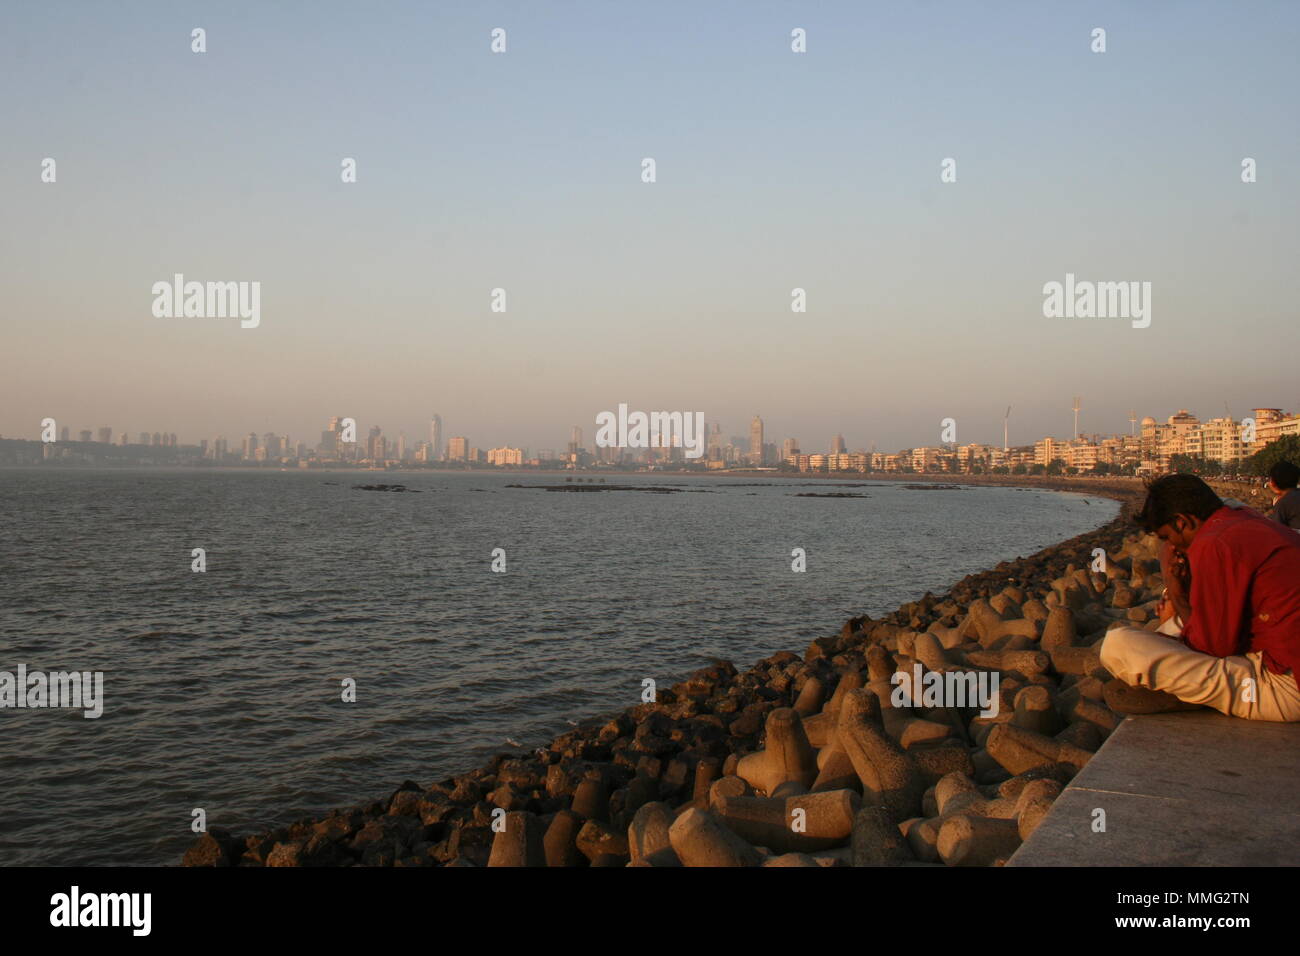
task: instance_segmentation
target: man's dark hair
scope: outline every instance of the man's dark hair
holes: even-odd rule
[[[1145,531],[1153,533],[1161,526],[1171,523],[1177,514],[1193,515],[1203,521],[1224,505],[1222,500],[1200,477],[1190,474],[1170,474],[1146,481],[1147,496],[1142,509],[1134,516],[1135,523]]]
[[[1271,467],[1268,474],[1271,481],[1280,489],[1284,490],[1295,488],[1300,481],[1300,467],[1289,461],[1280,460]]]

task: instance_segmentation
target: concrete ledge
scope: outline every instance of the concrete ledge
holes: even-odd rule
[[[1284,724],[1231,718],[1206,710],[1126,718],[1058,799],[1034,833],[1009,860],[1007,866],[1300,866],[1300,723]],[[1106,832],[1093,832],[1094,809],[1104,809]]]

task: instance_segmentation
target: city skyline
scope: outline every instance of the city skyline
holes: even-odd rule
[[[1163,421],[1143,415],[1139,432],[1136,411],[1129,411],[1129,432],[1086,431],[1077,424],[1082,400],[1074,397],[1074,435],[1064,440],[1049,434],[1005,447],[989,441],[957,441],[954,419],[943,421],[945,440],[900,446],[893,454],[855,446],[852,451],[838,431],[822,446],[787,435],[779,442],[764,440],[765,423],[760,415],[751,417],[748,437],[734,436],[724,446],[721,423],[708,422],[707,468],[795,466],[802,470],[934,470],[935,462],[959,470],[1017,464],[1047,465],[1054,461],[1084,472],[1100,463],[1138,465],[1148,471],[1166,470],[1175,454],[1223,463],[1241,460],[1280,437],[1300,434],[1300,414],[1283,408],[1254,406],[1250,416],[1199,416],[1182,407]],[[76,430],[79,443],[199,449],[200,457],[219,463],[283,461],[402,463],[459,463],[517,466],[560,462],[572,467],[680,461],[681,442],[653,437],[650,448],[585,447],[582,426],[572,424],[566,449],[476,442],[468,435],[451,435],[440,452],[444,425],[441,415],[431,416],[427,438],[408,442],[403,431],[394,434],[338,416],[330,417],[317,442],[292,438],[288,432],[245,433],[233,443],[225,433],[191,442],[179,441],[177,433],[141,432],[133,443],[129,429],[117,433],[111,425]],[[47,422],[45,432],[56,437],[48,445],[70,442],[74,433],[70,425]]]

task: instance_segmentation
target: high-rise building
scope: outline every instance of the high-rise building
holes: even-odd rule
[[[385,458],[385,444],[382,429],[378,426],[372,426],[369,431],[366,449],[366,457],[372,460],[381,460]]]
[[[242,445],[242,458],[245,460],[254,460],[258,447],[258,439],[255,433],[250,432],[244,439]]]
[[[141,445],[147,445],[150,443],[149,434],[145,432],[140,432],[138,436],[138,443]]]
[[[98,428],[98,441],[105,444],[112,444],[113,428],[106,426]]]
[[[340,443],[342,430],[341,417],[336,416],[330,418],[327,428],[321,432],[321,438],[317,450],[319,455],[323,458],[336,458],[341,456],[342,449]]]
[[[89,429],[84,429],[79,432],[79,439],[83,442],[91,442],[93,438],[93,432]]]
[[[454,461],[467,461],[469,456],[469,451],[468,438],[463,436],[457,436],[449,439],[448,446],[448,459]]]
[[[836,434],[831,441],[831,454],[842,454],[846,453],[846,448],[845,441],[842,434]]]
[[[265,451],[265,458],[268,460],[275,460],[282,456],[280,437],[270,432],[263,434],[262,440]]]
[[[65,425],[61,428],[60,437],[60,441],[65,442],[69,442],[70,432],[70,427]]]
[[[797,439],[793,438],[788,438],[784,440],[782,450],[782,461],[800,453],[798,445]]]
[[[749,455],[751,464],[762,466],[764,462],[764,433],[763,420],[756,414],[751,421],[750,430]]]
[[[434,414],[431,419],[429,436],[430,452],[430,460],[435,461],[441,460],[443,450],[442,446],[443,436],[442,434],[443,428],[442,420],[439,414]]]

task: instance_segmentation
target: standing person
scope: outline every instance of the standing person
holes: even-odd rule
[[[1300,536],[1246,507],[1228,507],[1198,476],[1174,474],[1149,482],[1146,502],[1135,518],[1138,525],[1160,538],[1166,589],[1158,632],[1125,626],[1108,631],[1101,646],[1101,663],[1115,678],[1102,689],[1109,706],[1122,713],[1150,713],[1204,706],[1247,719],[1300,722]]]
[[[1280,523],[1294,529],[1300,529],[1300,491],[1296,488],[1300,479],[1300,468],[1288,461],[1279,461],[1269,470],[1267,487],[1274,496],[1271,517]]]

